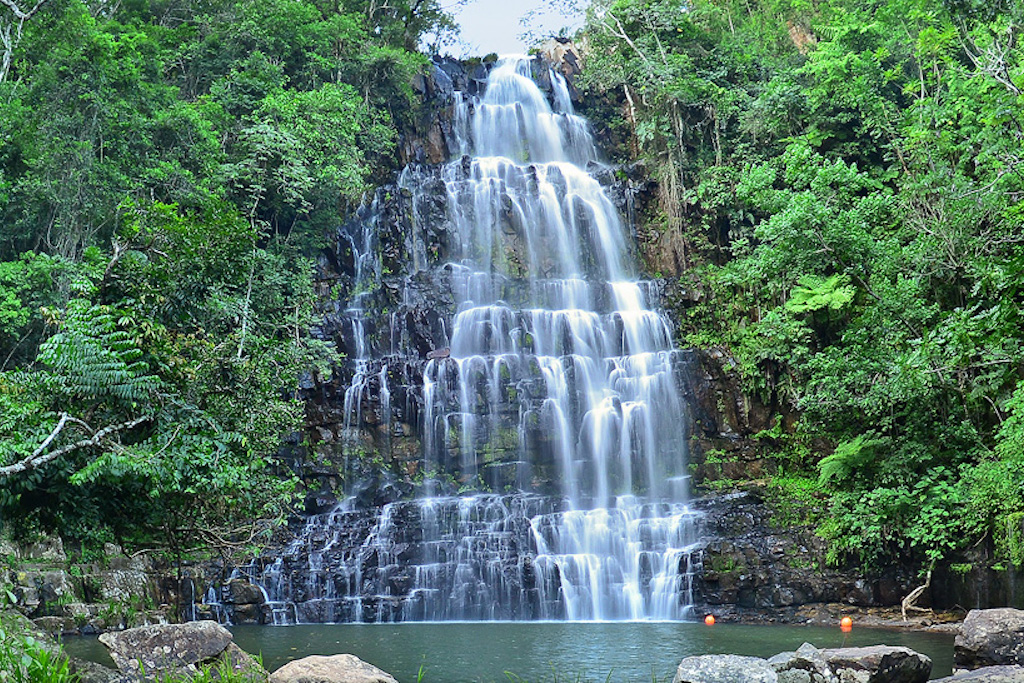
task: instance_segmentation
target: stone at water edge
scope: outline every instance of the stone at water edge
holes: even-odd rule
[[[838,676],[841,683],[925,683],[929,679],[933,663],[930,658],[905,647],[894,647],[881,645],[867,647],[826,649],[821,651],[831,670]]]
[[[776,671],[780,683],[836,683],[838,679],[829,666],[822,651],[805,642],[794,652],[781,653],[772,657],[768,661],[769,665]]]
[[[128,673],[138,673],[141,668],[147,671],[178,668],[196,664],[217,657],[233,640],[232,634],[215,622],[202,621],[173,625],[154,625],[130,629],[120,632],[109,632],[99,636],[99,641],[106,646],[119,670]]]
[[[1011,664],[1024,666],[1024,611],[1011,608],[995,608],[997,609],[971,610],[965,619],[955,639],[954,661],[957,668],[973,669],[986,666]]]
[[[208,666],[215,671],[219,670],[227,662],[232,672],[240,675],[238,679],[247,683],[267,683],[269,674],[259,663],[255,658],[232,642],[225,649],[220,655],[211,662],[202,664],[201,666]]]
[[[126,683],[132,679],[114,670],[93,662],[72,659],[70,662],[70,670],[72,674],[78,676],[77,681],[80,683]]]
[[[928,657],[903,647],[880,646],[818,650],[806,642],[795,652],[780,653],[769,660],[731,655],[708,655],[683,658],[672,683],[925,683],[930,675],[932,663]]]
[[[342,654],[330,656],[310,656],[287,663],[270,676],[270,683],[398,683],[394,677],[351,654]]]
[[[766,660],[760,658],[732,655],[704,655],[684,658],[679,665],[673,683],[778,683],[779,677]]]
[[[961,671],[953,676],[939,679],[931,683],[1024,683],[1024,666],[1001,665],[986,667],[969,671]]]

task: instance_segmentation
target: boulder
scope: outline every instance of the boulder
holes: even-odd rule
[[[69,663],[70,672],[78,677],[79,683],[123,683],[131,679],[116,671],[100,664],[75,658],[70,658]]]
[[[979,668],[974,670],[961,671],[952,676],[936,680],[932,683],[1024,683],[1024,666],[1005,665]]]
[[[101,635],[99,639],[108,649],[113,660],[120,671],[132,674],[142,671],[151,672],[162,670],[182,669],[215,660],[232,642],[232,634],[215,622],[204,621],[172,625],[154,625],[130,629],[119,633],[111,632]]]
[[[47,616],[49,617],[40,617],[33,620],[35,625],[49,634],[54,637],[59,637],[63,635],[72,635],[78,633],[78,627],[74,619],[69,617]]]
[[[241,674],[240,679],[252,683],[267,683],[269,675],[256,659],[233,643],[230,643],[218,659],[215,665],[221,667],[226,663],[230,665],[230,670],[237,674]]]
[[[836,683],[838,679],[830,668],[822,652],[809,643],[804,643],[794,652],[787,652],[776,655],[769,659],[768,664],[777,672],[779,683]]]
[[[761,658],[732,655],[704,655],[684,658],[679,665],[673,683],[777,683],[780,679],[769,662]]]
[[[102,572],[95,577],[99,584],[101,600],[108,603],[115,603],[130,604],[137,600],[144,599],[150,595],[149,584],[149,578],[145,572],[136,568],[119,569],[115,568]]]
[[[842,683],[925,683],[930,677],[932,662],[930,658],[905,647],[894,647],[881,645],[867,647],[826,649],[822,653],[830,668]]]
[[[70,575],[62,569],[42,571],[36,579],[40,601],[51,605],[56,609],[61,602],[74,600],[75,592]]]
[[[1011,608],[996,608],[998,609],[973,610],[968,613],[955,640],[954,662],[957,668],[969,669],[997,665],[1024,665],[1024,611]]]
[[[226,602],[241,605],[254,604],[258,605],[265,603],[264,593],[260,587],[251,583],[247,580],[241,579],[234,579],[229,582],[227,591]]]
[[[953,675],[938,679],[931,683],[958,683],[962,681],[966,683],[1024,683],[1024,667],[1000,666],[1002,667],[984,667],[970,671],[960,671]]]
[[[270,683],[397,683],[396,678],[350,654],[340,654],[331,656],[310,656],[287,663],[270,676]]]

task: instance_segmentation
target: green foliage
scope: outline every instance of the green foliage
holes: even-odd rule
[[[960,545],[965,532],[972,533],[978,530],[965,527],[960,510],[964,502],[963,486],[951,477],[951,472],[937,467],[912,484],[897,486],[880,486],[863,491],[839,491],[833,494],[830,515],[819,527],[819,533],[831,542],[827,560],[833,564],[840,564],[852,557],[870,566],[883,557],[909,561],[915,558],[934,560],[941,558]]]
[[[868,439],[862,434],[849,441],[838,444],[832,454],[820,460],[818,464],[820,485],[826,485],[833,481],[847,479],[858,469],[870,465],[876,456],[875,448],[886,443],[881,439]]]
[[[797,474],[771,476],[768,487],[769,493],[768,501],[773,511],[772,524],[781,527],[800,525],[816,526],[824,516],[826,512],[824,497],[815,479]]]
[[[158,377],[150,373],[142,352],[129,332],[117,328],[114,312],[110,307],[93,304],[86,298],[73,298],[66,304],[60,326],[61,331],[48,338],[41,346],[36,360],[49,368],[46,384],[50,390],[60,392],[68,402],[87,396],[94,402],[120,404],[129,409],[143,402],[147,402],[159,391],[161,383]]]
[[[832,561],[931,561],[986,538],[995,538],[1003,560],[1013,563],[1016,515],[1024,510],[1021,474],[1024,343],[1020,301],[1024,254],[1021,248],[1020,108],[1024,62],[1009,46],[1020,29],[1019,2],[985,5],[919,0],[792,2],[788,0],[722,1],[618,0],[594,4],[586,29],[590,43],[586,88],[622,102],[625,145],[650,162],[660,180],[666,229],[680,232],[699,261],[685,282],[710,294],[684,312],[680,327],[688,342],[721,347],[732,355],[746,390],[800,418],[802,429],[819,454],[817,493],[832,504],[820,532],[831,541]]]
[[[72,683],[78,680],[77,675],[70,674],[70,667],[67,657],[56,648],[48,647],[32,636],[6,625],[0,619],[0,680],[4,683]]]
[[[998,439],[995,451],[1004,461],[1013,461],[1017,462],[1024,461],[1024,381],[1017,384],[1013,394],[1006,403],[1007,416],[1000,426],[998,433]]]
[[[193,547],[248,548],[262,542],[290,509],[295,484],[274,459],[283,434],[300,430],[303,415],[294,390],[302,373],[328,374],[337,357],[330,345],[310,338],[315,306],[312,259],[328,233],[359,202],[371,181],[393,171],[396,125],[414,118],[411,78],[428,63],[415,48],[427,32],[440,41],[453,25],[436,0],[388,3],[226,0],[174,6],[144,1],[97,9],[82,0],[56,0],[43,4],[12,53],[11,70],[0,83],[0,470],[0,520],[17,535],[55,529],[86,552],[106,541],[165,548],[179,555]]]
[[[792,290],[790,298],[784,305],[786,310],[792,313],[802,313],[819,311],[823,309],[832,310],[840,310],[853,300],[855,292],[855,288],[849,285],[849,277],[840,275],[834,275],[828,278],[823,278],[813,275],[806,275],[797,280],[797,286]]]

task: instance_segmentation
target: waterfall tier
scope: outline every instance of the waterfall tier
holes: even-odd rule
[[[367,400],[377,404],[383,434],[395,434],[394,419],[416,426],[423,448],[415,470],[420,498],[366,510],[356,504],[357,494],[333,511],[311,516],[285,552],[254,564],[248,572],[266,591],[274,622],[499,619],[676,619],[688,617],[699,517],[687,508],[689,416],[681,390],[687,370],[667,319],[652,306],[655,284],[638,278],[633,245],[617,209],[595,174],[603,171],[585,120],[574,113],[566,82],[559,73],[549,71],[550,93],[542,92],[530,74],[536,63],[525,57],[504,57],[493,67],[481,98],[455,97],[451,146],[463,156],[439,168],[408,166],[397,183],[411,209],[408,216],[389,215],[375,202],[343,234],[350,248],[355,293],[335,311],[351,351],[352,380],[343,390],[345,423],[354,454]],[[381,253],[397,233],[410,257],[400,311],[377,311],[367,294],[387,280]],[[412,315],[412,281],[437,283],[431,315]],[[430,343],[410,344],[411,326],[426,330]]]

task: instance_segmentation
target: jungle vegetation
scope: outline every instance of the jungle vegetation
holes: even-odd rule
[[[994,543],[999,563],[1023,563],[1024,475],[1024,210],[1023,5],[1017,0],[618,0],[592,6],[586,30],[586,78],[591,94],[623,103],[608,121],[626,141],[624,155],[646,160],[660,181],[662,230],[684,235],[691,259],[683,283],[705,295],[679,315],[684,344],[725,349],[735,359],[745,387],[784,415],[761,437],[781,464],[775,485],[817,507],[818,531],[830,541],[831,560],[883,565],[895,561],[931,563],[984,541]]]
[[[303,373],[328,373],[336,351],[311,337],[317,293],[311,257],[369,187],[393,173],[397,136],[417,106],[409,82],[428,60],[419,51],[423,37],[452,27],[436,0],[47,0],[0,6],[0,521],[15,535],[57,530],[71,542],[184,549],[194,543],[246,545],[287,514],[296,482],[273,459],[283,434],[300,430],[303,409],[292,390]],[[593,3],[582,36],[585,92],[613,103],[602,120],[626,141],[621,157],[646,160],[660,184],[661,230],[681,233],[690,251],[685,283],[704,293],[679,319],[684,344],[727,349],[745,386],[781,413],[775,428],[759,436],[781,464],[775,484],[821,508],[815,520],[836,561],[931,563],[984,540],[992,542],[1005,562],[1024,563],[1024,322],[1022,36],[1021,0],[601,0]]]
[[[424,33],[442,35],[452,25],[435,0],[376,2],[343,0],[20,0],[0,5],[0,482],[0,520],[10,534],[58,532],[75,547],[99,547],[105,541],[181,552],[195,546],[242,547],[263,538],[289,511],[296,480],[273,461],[283,436],[301,429],[303,410],[294,393],[302,373],[328,373],[337,352],[309,336],[315,298],[312,259],[328,234],[374,182],[393,172],[397,131],[414,107],[410,81],[428,60],[418,50]]]

